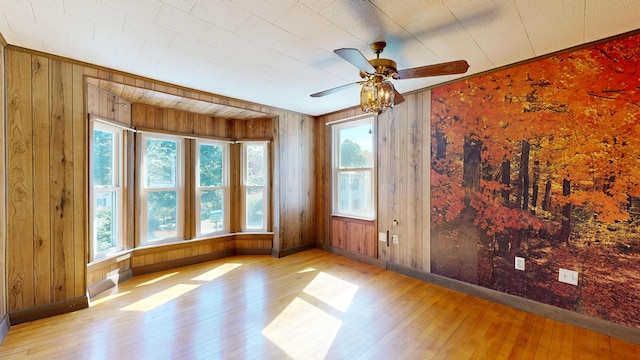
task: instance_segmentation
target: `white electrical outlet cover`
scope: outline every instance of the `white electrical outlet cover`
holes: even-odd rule
[[[559,271],[559,276],[558,281],[574,285],[578,285],[578,272],[571,270],[560,268]]]

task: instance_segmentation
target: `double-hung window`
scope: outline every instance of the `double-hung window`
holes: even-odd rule
[[[244,207],[243,216],[243,230],[248,231],[266,231],[268,219],[268,206],[269,198],[268,194],[269,164],[268,142],[242,142],[242,195]]]
[[[91,141],[91,152],[90,156],[91,174],[90,178],[92,191],[91,201],[92,233],[92,259],[98,259],[116,251],[122,250],[123,246],[122,238],[123,228],[123,155],[124,150],[123,143],[123,129],[94,120]]]
[[[140,210],[140,236],[142,244],[147,244],[165,240],[181,240],[184,236],[184,181],[183,138],[175,136],[145,133],[142,137],[141,146],[142,156],[140,188],[141,203]]]
[[[229,212],[228,160],[229,146],[227,143],[204,140],[196,140],[196,182],[195,186],[196,198],[196,232],[198,236],[216,233],[227,232],[229,228]]]
[[[354,217],[372,220],[376,217],[375,195],[374,117],[368,117],[363,119],[336,124],[332,126],[333,162],[333,214]]]

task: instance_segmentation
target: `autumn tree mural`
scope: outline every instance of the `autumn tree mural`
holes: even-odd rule
[[[435,273],[634,327],[640,327],[640,138],[640,36],[632,36],[584,49],[509,68],[432,90],[432,163],[431,178],[432,269]],[[558,268],[579,271],[578,286],[558,282]],[[514,269],[514,256],[525,257],[527,269],[523,272]]]

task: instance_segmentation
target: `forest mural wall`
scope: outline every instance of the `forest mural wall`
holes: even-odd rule
[[[640,39],[638,35],[520,65],[432,90],[431,220],[432,272],[438,274],[640,329]],[[560,267],[578,272],[578,285],[572,285],[557,281]],[[516,256],[525,258],[525,271],[516,270],[513,263]]]

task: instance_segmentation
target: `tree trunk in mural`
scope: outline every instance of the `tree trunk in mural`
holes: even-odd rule
[[[461,222],[459,230],[460,238],[460,260],[462,264],[461,275],[460,280],[475,284],[479,283],[478,282],[477,270],[478,266],[478,243],[480,235],[478,228],[474,223],[476,215],[476,211],[470,204],[470,198],[475,193],[477,194],[480,190],[481,160],[481,153],[482,141],[466,138],[465,139],[463,150],[464,151],[463,172],[463,181],[462,185],[466,192],[465,201],[465,206],[461,213]]]
[[[534,216],[536,213],[536,209],[538,201],[539,189],[540,167],[539,162],[537,159],[535,162],[534,160],[533,175],[532,195],[531,202],[531,212]]]
[[[504,187],[501,192],[502,197],[506,206],[509,206],[510,185],[511,177],[511,162],[508,160],[504,160],[501,165],[501,177],[500,182]]]
[[[529,205],[529,159],[530,145],[528,140],[523,140],[522,143],[520,170],[518,181],[518,198],[517,203],[519,208],[523,210],[527,210]]]
[[[545,191],[543,200],[542,209],[545,211],[550,211],[551,197],[552,182],[550,178],[546,180],[545,187]]]
[[[436,148],[435,157],[436,160],[444,159],[446,155],[446,139],[443,134],[437,126],[435,129]]]
[[[511,165],[511,162],[508,160],[504,160],[501,165],[501,177],[500,182],[503,187],[501,191],[501,195],[503,200],[506,207],[511,207],[510,200]],[[498,253],[503,256],[507,254],[509,250],[509,233],[505,231],[496,234],[496,240],[498,244]]]
[[[571,214],[572,206],[569,202],[562,206],[562,216],[560,236],[560,241],[564,242],[568,242],[569,240],[571,229]],[[567,179],[563,179],[563,184],[562,191],[564,197],[568,197],[571,193],[571,181]]]
[[[445,235],[442,234],[447,232],[441,225],[437,225],[437,221],[432,218],[431,223],[431,239],[430,243],[431,249],[431,261],[432,271],[439,273],[445,273],[445,270],[448,258],[447,251],[449,245]],[[434,152],[432,155],[432,170],[442,176],[446,171],[446,167],[441,164],[440,161],[446,159],[447,141],[445,135],[437,124],[434,124],[434,131],[435,147]]]

